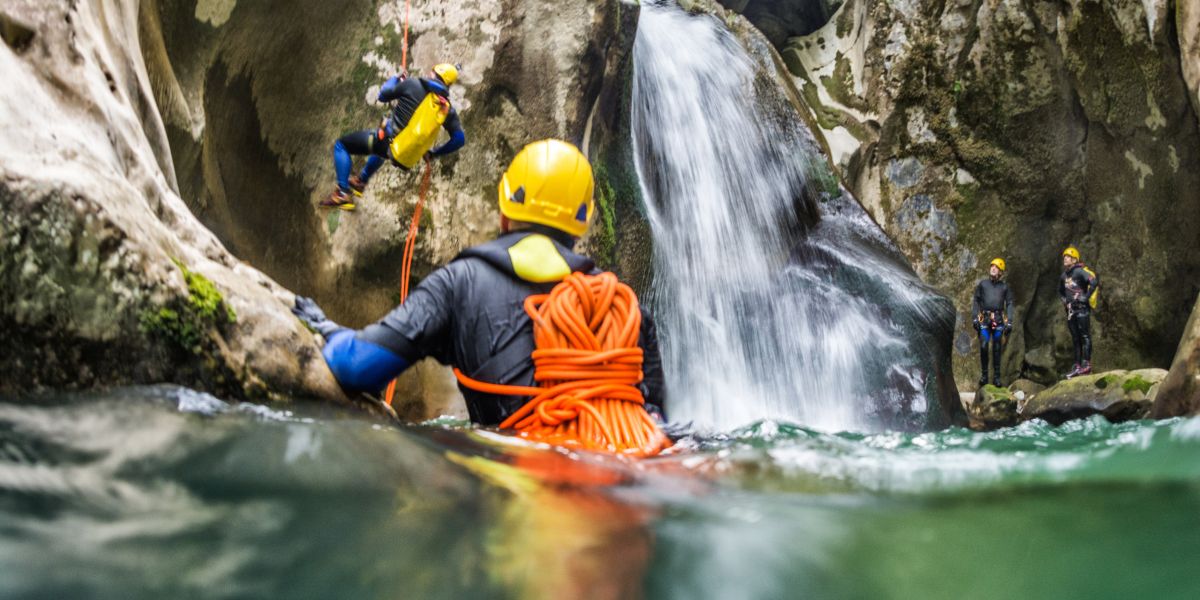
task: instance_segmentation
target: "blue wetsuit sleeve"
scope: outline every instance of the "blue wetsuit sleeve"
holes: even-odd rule
[[[450,139],[445,143],[431,150],[430,154],[436,156],[448,154],[456,151],[465,145],[466,137],[459,118],[456,111],[452,109],[446,120],[443,124],[443,128],[449,133]]]
[[[461,129],[452,133],[450,139],[445,143],[438,147],[431,150],[430,153],[435,156],[445,155],[456,151],[465,145],[466,138],[464,133]]]
[[[399,89],[402,79],[398,76],[393,76],[384,83],[379,92],[378,97],[378,102],[389,102],[399,98]]]
[[[410,365],[406,360],[381,346],[359,338],[356,332],[350,329],[340,329],[329,336],[322,353],[330,369],[341,386],[348,391],[377,392]]]

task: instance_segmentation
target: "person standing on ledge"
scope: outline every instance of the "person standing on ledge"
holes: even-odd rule
[[[1080,253],[1076,247],[1068,246],[1062,253],[1063,272],[1060,278],[1059,295],[1067,315],[1067,326],[1072,337],[1074,356],[1074,366],[1064,377],[1068,379],[1076,376],[1090,374],[1092,370],[1090,362],[1092,350],[1092,342],[1090,332],[1090,318],[1092,310],[1096,308],[1098,297],[1099,279],[1094,271],[1081,262]]]
[[[1006,268],[1005,259],[997,257],[991,261],[988,271],[989,277],[978,282],[973,295],[972,311],[975,316],[974,325],[979,334],[981,375],[979,381],[981,387],[988,383],[989,344],[991,348],[992,366],[992,384],[998,387],[1001,383],[1000,371],[1002,350],[1013,323],[1013,302],[1010,290],[1003,278]]]
[[[339,384],[348,392],[378,392],[391,380],[423,357],[431,356],[443,364],[455,366],[472,378],[503,385],[534,386],[535,365],[531,354],[535,348],[533,321],[523,308],[528,296],[547,293],[572,273],[599,274],[592,260],[573,251],[576,241],[583,234],[594,211],[592,170],[587,159],[573,144],[551,139],[531,143],[518,153],[501,179],[499,187],[500,235],[494,240],[462,251],[457,257],[422,280],[405,302],[372,325],[356,331],[331,322],[312,299],[296,296],[294,314],[327,339],[322,355]],[[664,382],[655,325],[643,306],[637,344],[643,351],[641,388],[648,413],[663,417]],[[472,422],[496,426],[522,407],[529,398],[489,394],[460,385]]]
[[[354,196],[361,196],[369,180],[387,159],[405,170],[412,169],[421,159],[451,154],[465,145],[466,139],[459,117],[449,100],[449,88],[458,78],[458,67],[446,62],[433,67],[426,78],[396,75],[384,83],[378,95],[378,102],[394,102],[389,114],[376,129],[363,130],[347,134],[336,141],[333,150],[337,187],[330,196],[320,202],[321,206],[355,210]],[[365,166],[358,175],[351,176],[352,156],[368,155]],[[434,148],[440,129],[445,129],[451,139]]]

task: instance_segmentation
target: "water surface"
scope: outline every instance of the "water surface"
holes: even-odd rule
[[[1200,419],[1111,425],[1098,418],[1053,428],[1038,422],[987,434],[956,430],[925,434],[829,434],[767,421],[726,434],[685,437],[677,454],[638,464],[536,447],[454,421],[396,428],[301,406],[286,410],[231,404],[179,387],[148,387],[95,394],[0,400],[0,597],[289,597],[304,598],[623,597],[688,598],[1027,598],[1196,597],[1200,576],[1194,567],[1200,540]]]

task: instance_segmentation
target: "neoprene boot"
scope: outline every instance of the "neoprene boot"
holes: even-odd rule
[[[1064,379],[1070,379],[1080,374],[1080,364],[1076,363],[1069,372],[1064,375]]]
[[[1083,361],[1082,365],[1081,365],[1076,374],[1077,376],[1090,374],[1092,373],[1092,369],[1090,365],[1090,361]]]
[[[351,211],[356,208],[350,194],[340,189],[335,189],[335,191],[327,198],[320,202],[320,206],[325,207],[335,207],[344,210]]]

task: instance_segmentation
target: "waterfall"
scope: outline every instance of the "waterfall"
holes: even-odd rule
[[[794,113],[785,115],[762,98],[761,67],[718,19],[706,15],[692,16],[674,6],[645,3],[642,8],[634,54],[632,127],[635,162],[653,235],[655,279],[651,297],[661,335],[672,419],[725,430],[761,419],[780,419],[828,430],[860,430],[882,426],[877,414],[925,412],[932,389],[929,365],[912,346],[903,314],[929,312],[921,303],[929,294],[854,200],[837,193],[820,195],[808,181],[814,170],[809,161],[823,161]]]

